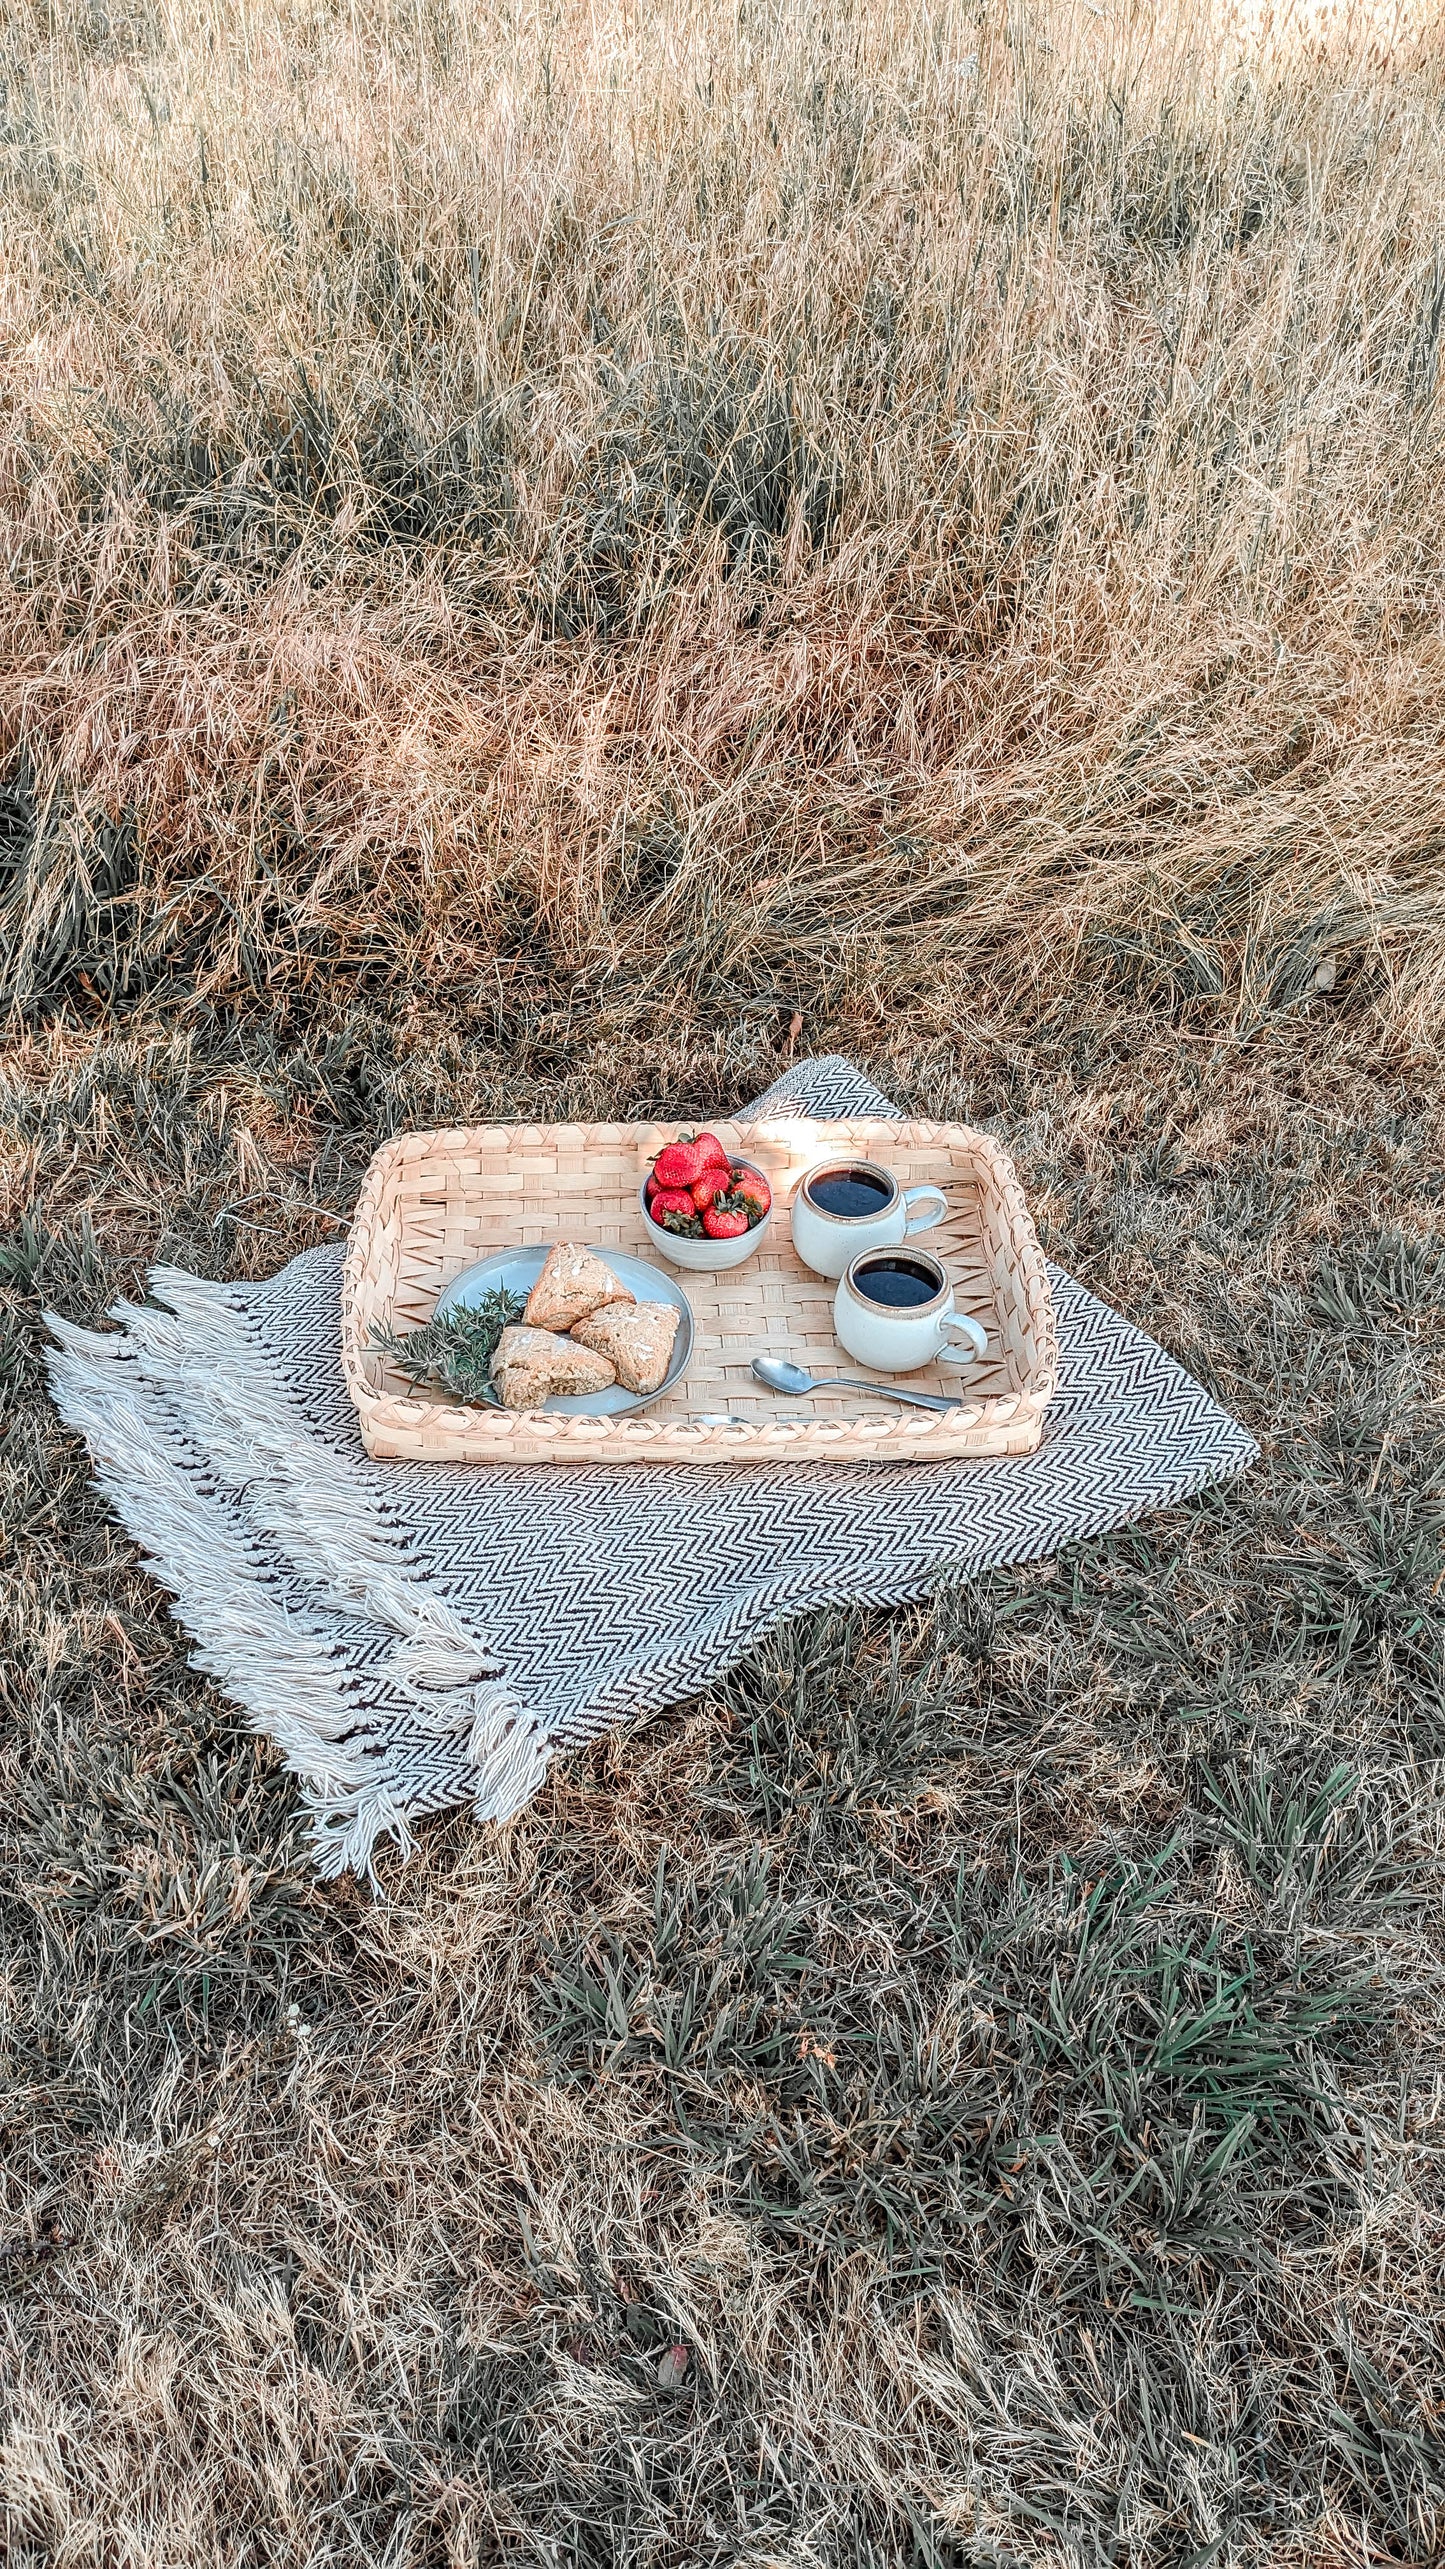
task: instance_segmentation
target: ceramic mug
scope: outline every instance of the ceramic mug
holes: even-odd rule
[[[829,1279],[839,1278],[854,1259],[868,1249],[900,1245],[906,1238],[935,1227],[947,1214],[947,1200],[941,1187],[925,1185],[903,1190],[892,1173],[880,1165],[836,1155],[808,1169],[795,1191],[791,1211],[792,1240],[800,1260],[814,1272]],[[836,1205],[854,1209],[831,1209],[819,1199],[820,1191],[832,1195]],[[934,1200],[916,1218],[913,1210],[928,1199]]]
[[[955,1308],[953,1286],[939,1261],[931,1253],[911,1247],[871,1249],[854,1258],[838,1284],[834,1307],[835,1334],[850,1355],[877,1371],[907,1374],[936,1360],[944,1365],[968,1366],[987,1351],[987,1335],[979,1323]]]

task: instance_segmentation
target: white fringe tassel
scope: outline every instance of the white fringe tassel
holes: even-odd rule
[[[378,1725],[449,1743],[473,1767],[477,1816],[500,1821],[515,1814],[541,1785],[551,1753],[545,1730],[501,1676],[495,1651],[462,1618],[408,1575],[403,1540],[378,1517],[358,1474],[311,1435],[274,1383],[245,1316],[226,1287],[161,1267],[151,1281],[173,1312],[119,1305],[120,1334],[100,1336],[47,1316],[60,1350],[48,1362],[59,1413],[88,1442],[101,1484],[198,1645],[192,1662],[216,1677],[301,1779],[311,1811],[320,1871],[371,1870],[375,1844],[388,1832],[406,1849],[412,1836]],[[376,1677],[399,1700],[396,1717],[362,1704],[343,1655],[291,1612],[248,1545],[246,1528],[271,1541],[328,1614],[362,1618],[399,1636]],[[197,1449],[203,1468],[182,1464],[173,1449],[178,1434]]]

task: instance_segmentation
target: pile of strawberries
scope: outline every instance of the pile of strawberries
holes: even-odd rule
[[[666,1145],[655,1158],[645,1191],[650,1218],[661,1227],[686,1238],[737,1238],[763,1221],[772,1204],[768,1181],[742,1162],[733,1162],[717,1137],[705,1131]]]

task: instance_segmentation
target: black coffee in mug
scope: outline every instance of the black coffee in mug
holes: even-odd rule
[[[809,1200],[821,1210],[838,1218],[857,1219],[876,1217],[892,1200],[893,1188],[867,1168],[841,1168],[810,1180],[807,1191]]]
[[[885,1308],[904,1309],[920,1306],[933,1300],[941,1289],[937,1275],[905,1254],[882,1254],[854,1268],[853,1283],[858,1293],[868,1300]]]

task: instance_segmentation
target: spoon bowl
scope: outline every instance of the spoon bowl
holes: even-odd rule
[[[798,1395],[809,1393],[817,1387],[812,1376],[802,1367],[783,1359],[760,1356],[753,1361],[752,1370],[756,1378],[770,1388],[783,1393]]]

